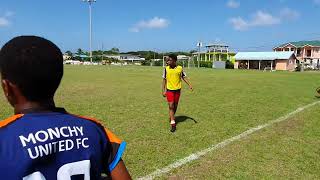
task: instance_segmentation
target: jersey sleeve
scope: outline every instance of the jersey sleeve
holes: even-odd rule
[[[125,142],[121,140],[109,130],[105,128],[104,130],[107,136],[107,143],[105,151],[107,155],[106,159],[107,167],[107,171],[111,172],[117,165],[121,159],[121,157],[122,157],[126,147],[126,142]]]
[[[165,79],[166,79],[166,67],[165,69],[164,67],[163,72],[162,78]]]
[[[187,73],[186,75],[185,71],[182,70],[181,75],[181,77],[187,77]]]
[[[100,136],[99,140],[101,144],[101,150],[99,149],[102,154],[103,172],[108,174],[109,173],[115,168],[121,159],[126,147],[126,142],[125,142],[120,139],[109,130],[102,125],[99,121],[95,119],[82,116],[73,115],[83,119],[89,120],[97,125],[98,125],[98,129]],[[97,148],[99,147],[94,147]]]

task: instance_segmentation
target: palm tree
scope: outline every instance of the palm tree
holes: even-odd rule
[[[83,54],[84,54],[84,53],[81,48],[78,48],[77,53],[75,53],[79,56]]]

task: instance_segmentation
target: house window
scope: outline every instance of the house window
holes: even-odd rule
[[[297,51],[297,56],[300,56],[301,54],[301,48],[298,48]]]
[[[307,50],[307,57],[311,57],[311,50]]]

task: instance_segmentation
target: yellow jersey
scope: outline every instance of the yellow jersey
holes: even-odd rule
[[[168,90],[180,90],[182,86],[182,80],[181,82],[182,77],[186,77],[186,75],[183,71],[183,70],[182,66],[177,66],[174,68],[169,67],[171,66],[166,66],[163,73],[163,78],[166,79],[166,86]]]

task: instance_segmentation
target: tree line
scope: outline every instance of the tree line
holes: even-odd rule
[[[104,57],[107,55],[113,55],[126,54],[135,55],[145,59],[145,63],[150,64],[151,59],[162,59],[164,55],[165,56],[169,55],[170,54],[182,55],[191,56],[191,54],[195,51],[185,52],[180,51],[176,52],[168,52],[162,53],[154,51],[136,51],[120,52],[119,48],[115,47],[105,51],[99,50],[92,51],[93,61],[98,62],[105,60],[113,62],[119,61],[118,60],[111,58]],[[75,53],[70,52],[69,50],[64,53],[72,58],[73,60],[88,61],[91,59],[89,58],[90,54],[91,53],[80,48],[79,47]]]

